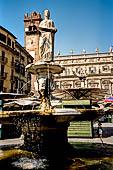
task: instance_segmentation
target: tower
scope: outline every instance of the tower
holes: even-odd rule
[[[31,12],[29,17],[27,12],[27,14],[24,14],[25,31],[25,38],[24,36],[25,43],[25,47],[27,51],[31,54],[34,59],[33,63],[34,61],[34,63],[39,60],[39,40],[40,34],[37,28],[38,28],[39,25],[42,20],[41,14],[34,11],[32,13]]]
[[[39,25],[42,20],[41,14],[34,11],[32,13],[31,12],[29,17],[27,12],[27,14],[24,14],[25,31],[24,44],[25,48],[31,55],[34,59],[33,58],[33,63],[36,63],[39,59],[39,42],[40,34],[37,28],[38,28]],[[37,86],[36,77],[37,76],[33,75],[31,77],[31,91],[36,94],[37,94],[37,91],[35,87],[35,83]]]

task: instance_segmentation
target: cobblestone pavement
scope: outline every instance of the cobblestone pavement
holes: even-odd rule
[[[102,142],[106,144],[113,144],[113,136],[105,138],[102,138],[102,140],[99,138],[68,138],[68,142],[85,142],[88,143],[86,142],[93,143],[102,143]]]

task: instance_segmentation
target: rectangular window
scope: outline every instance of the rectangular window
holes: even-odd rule
[[[14,61],[14,57],[12,56],[11,66],[14,67],[15,66]]]
[[[25,66],[23,65],[22,64],[20,68],[20,72],[24,77],[25,75]]]
[[[24,62],[24,56],[21,56],[21,58]]]
[[[11,40],[8,36],[8,41],[7,43],[10,47],[11,45]]]
[[[103,67],[103,71],[108,71],[109,70],[109,66],[103,66],[102,69]]]
[[[14,71],[12,69],[11,71],[11,80],[13,80],[13,77],[14,73],[13,75]]]
[[[89,67],[89,73],[94,74],[96,71],[96,67]]]
[[[111,73],[113,73],[113,68],[111,68]]]
[[[14,57],[12,55],[12,63],[14,63]]]
[[[6,42],[6,36],[4,34],[0,33],[0,41],[4,42],[5,44]]]
[[[5,57],[5,53],[6,52],[2,51],[2,57]]]
[[[3,90],[4,81],[2,79],[0,82],[0,91],[4,91]]]
[[[19,52],[17,51],[16,50],[16,55],[19,56]]]
[[[5,56],[5,52],[3,50],[2,52],[2,61],[4,61]]]
[[[12,40],[12,47],[14,50],[14,42]]]
[[[18,77],[15,77],[15,89],[18,89]]]
[[[16,60],[15,63],[15,71],[18,73],[20,73],[20,65],[19,61]]]
[[[5,75],[4,74],[4,65],[1,65],[1,76]]]

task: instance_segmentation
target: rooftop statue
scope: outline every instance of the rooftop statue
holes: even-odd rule
[[[44,20],[40,22],[42,23],[39,24],[39,30],[41,34],[40,37],[39,46],[39,50],[40,60],[45,61],[53,61],[54,51],[54,36],[57,31],[58,30],[54,27],[54,23],[53,20],[49,19],[50,15],[50,14],[49,10],[44,10]]]

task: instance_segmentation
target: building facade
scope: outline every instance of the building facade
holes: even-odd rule
[[[31,76],[29,73],[25,72],[25,66],[28,64],[33,62],[33,59],[31,55],[16,41],[16,37],[11,33],[7,30],[1,26],[0,27],[0,91],[10,93],[8,92],[24,93],[28,93],[30,92],[30,88]]]
[[[55,63],[59,64],[65,67],[65,69],[62,74],[56,76],[55,79],[57,86],[57,88],[61,89],[72,88],[80,88],[82,84],[81,85],[81,81],[80,77],[84,76],[84,86],[82,87],[91,88],[99,88],[106,89],[108,92],[108,96],[113,94],[113,55],[112,48],[111,46],[109,52],[101,53],[98,51],[94,53],[86,54],[86,52],[82,54],[76,55],[72,54],[65,56],[61,56],[59,55],[55,57]]]

